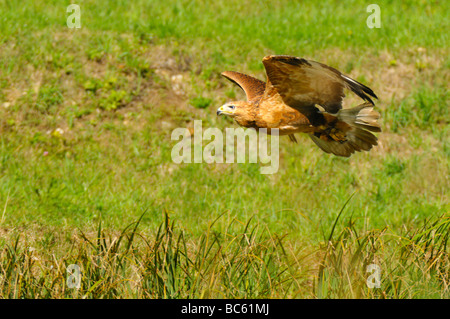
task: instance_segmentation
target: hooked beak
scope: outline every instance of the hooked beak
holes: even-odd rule
[[[223,114],[223,107],[221,106],[217,111],[217,116],[219,116]]]

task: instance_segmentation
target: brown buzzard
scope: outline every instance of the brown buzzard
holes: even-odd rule
[[[344,75],[337,70],[324,64],[296,57],[280,55],[266,56],[263,60],[267,76],[267,83],[245,74],[229,71],[223,72],[222,75],[239,86],[246,93],[247,101],[229,102],[219,108],[216,113],[231,116],[242,127],[267,128],[269,135],[272,129],[279,129],[279,135],[289,135],[292,141],[296,141],[294,133],[307,133],[316,144],[325,152],[347,157],[356,151],[367,151],[377,144],[377,138],[370,132],[380,132],[381,128],[378,122],[379,114],[373,110],[374,103],[370,97],[377,98],[373,91],[366,86]],[[344,97],[344,89],[350,90],[363,99],[364,103],[353,108],[342,109],[342,101]]]

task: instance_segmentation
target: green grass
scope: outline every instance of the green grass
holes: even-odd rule
[[[96,232],[87,235],[79,228],[71,238],[57,232],[45,233],[39,244],[47,249],[35,249],[36,243],[27,236],[17,235],[4,245],[0,266],[2,277],[0,284],[3,298],[222,298],[449,298],[448,246],[450,223],[448,215],[426,220],[423,226],[414,231],[407,230],[400,236],[390,233],[388,228],[368,230],[357,229],[355,219],[348,217],[341,230],[336,229],[342,209],[332,227],[324,237],[319,249],[312,251],[302,245],[289,243],[286,235],[280,236],[271,232],[267,225],[250,219],[246,223],[235,219],[230,222],[225,230],[218,230],[215,224],[222,216],[211,222],[200,237],[191,236],[177,226],[166,212],[164,221],[151,235],[138,231],[140,220],[127,226],[120,232],[112,233],[104,230],[100,221]],[[380,267],[380,289],[368,287],[369,276],[367,267],[374,264]],[[73,265],[78,265],[81,274],[80,285],[77,289],[69,287],[70,274],[66,271]],[[62,255],[56,258],[55,251]]]
[[[367,3],[360,1],[341,2],[247,1],[148,1],[81,1],[81,30],[66,28],[66,5],[58,1],[0,1],[0,226],[0,298],[86,297],[91,298],[188,298],[448,298],[449,141],[448,86],[448,11],[443,1],[388,1],[380,3],[382,28],[367,29]],[[298,145],[281,138],[279,173],[261,176],[258,164],[173,164],[171,132],[175,127],[192,127],[194,120],[203,120],[203,127],[236,127],[232,122],[216,117],[216,108],[226,101],[243,98],[242,92],[219,75],[225,69],[246,72],[264,80],[262,57],[272,53],[302,56],[332,65],[372,88],[379,97],[375,105],[382,115],[383,133],[379,134],[380,145],[368,153],[359,153],[346,160],[323,153],[306,136],[298,136]],[[79,291],[66,288],[66,267],[74,262],[83,266],[83,287]],[[366,266],[374,262],[382,268],[382,288],[368,290]],[[352,97],[349,106],[358,102]]]

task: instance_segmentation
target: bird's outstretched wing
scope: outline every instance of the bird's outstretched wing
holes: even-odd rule
[[[248,75],[237,72],[230,71],[226,71],[222,73],[224,77],[236,84],[246,93],[247,99],[249,101],[253,101],[253,100],[261,98],[264,93],[266,87],[266,83],[262,81]]]
[[[263,63],[265,67],[267,75],[267,86],[265,95],[278,93],[286,104],[305,114],[311,113],[315,105],[321,105],[328,113],[337,113],[342,107],[342,100],[345,95],[343,89],[349,89],[363,99],[373,104],[371,97],[377,98],[373,91],[366,86],[344,75],[337,70],[324,64],[296,57],[281,55],[272,55],[263,58]]]

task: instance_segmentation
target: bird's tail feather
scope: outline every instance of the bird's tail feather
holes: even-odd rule
[[[356,107],[348,109],[341,109],[337,115],[338,119],[348,124],[353,127],[356,127],[374,132],[381,132],[381,126],[377,121],[380,117],[379,113],[374,110],[372,104],[368,103],[365,103]]]
[[[314,134],[310,134],[311,139],[325,152],[334,154],[340,156],[348,157],[356,151],[368,151],[375,145],[377,145],[377,137],[370,132],[381,132],[380,124],[377,121],[380,117],[379,113],[373,110],[373,105],[370,103],[365,103],[361,105],[350,109],[341,109],[336,115],[338,120],[347,124],[351,128],[345,132],[346,136],[346,141],[327,140],[322,139]]]

